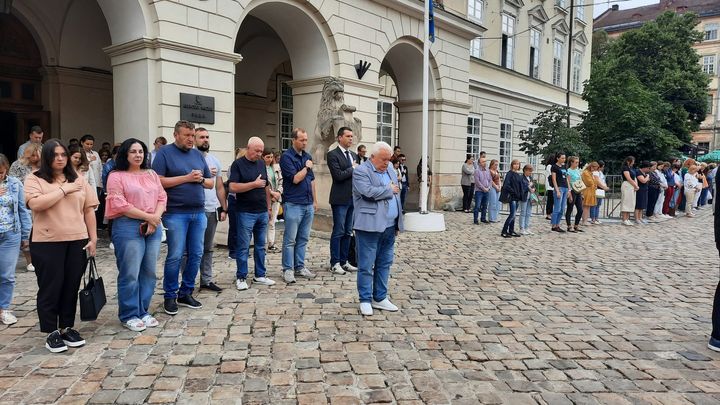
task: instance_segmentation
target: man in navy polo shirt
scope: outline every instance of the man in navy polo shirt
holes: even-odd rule
[[[205,194],[203,189],[212,189],[215,184],[215,178],[211,173],[202,153],[195,148],[195,127],[193,123],[182,120],[176,123],[174,130],[175,142],[160,149],[153,159],[152,168],[159,175],[161,183],[166,190],[168,197],[167,209],[163,217],[163,225],[167,227],[167,237],[168,253],[165,263],[163,284],[164,292],[164,311],[171,315],[177,314],[179,305],[195,309],[202,308],[202,304],[193,298],[192,294],[203,251],[203,242],[207,221],[204,209]],[[183,254],[187,254],[187,262],[182,275],[182,284],[177,286]]]
[[[286,283],[295,283],[295,275],[311,279],[316,276],[305,267],[305,252],[317,203],[315,188],[312,157],[305,150],[309,138],[305,130],[296,127],[291,133],[292,147],[284,152],[280,160],[280,164],[283,180],[283,192],[285,227],[282,252],[282,260],[283,278]]]

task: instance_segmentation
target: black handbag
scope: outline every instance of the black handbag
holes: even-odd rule
[[[97,319],[101,310],[106,303],[106,296],[105,289],[102,277],[98,276],[96,264],[94,257],[90,257],[87,262],[87,280],[83,276],[83,288],[79,291],[80,313],[80,319],[83,321],[93,321]]]

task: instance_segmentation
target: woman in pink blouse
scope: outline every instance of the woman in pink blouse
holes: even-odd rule
[[[167,196],[156,173],[149,168],[148,150],[145,144],[137,139],[131,138],[122,143],[117,153],[115,170],[108,175],[105,217],[113,220],[112,240],[118,269],[118,288],[119,318],[125,327],[134,331],[141,331],[149,327],[158,326],[158,321],[148,312],[156,281],[156,266],[161,240],[161,232],[157,230],[161,225],[161,217],[166,207]]]

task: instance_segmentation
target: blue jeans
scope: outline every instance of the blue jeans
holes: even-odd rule
[[[21,241],[21,233],[11,230],[4,233],[0,233],[0,309],[3,310],[9,309],[12,299],[15,283],[15,272],[18,259]]]
[[[333,228],[330,241],[330,262],[331,268],[335,263],[345,264],[348,260],[348,256],[352,234],[353,218],[353,204],[346,205],[332,205],[333,223]]]
[[[515,216],[517,208],[518,202],[513,200],[508,203],[509,207],[509,212],[508,216],[505,221],[502,231],[503,234],[507,234],[514,233]]]
[[[390,268],[393,262],[394,254],[395,226],[385,228],[385,232],[369,232],[356,230],[356,240],[358,256],[358,264],[357,285],[360,303],[364,302],[369,303],[373,300],[377,302],[384,300],[387,295],[387,289],[390,272]]]
[[[600,208],[602,204],[603,199],[601,198],[597,198],[597,204],[590,209],[590,219],[592,220],[596,220],[599,218],[600,212]]]
[[[532,214],[532,208],[533,200],[529,195],[527,201],[521,201],[517,203],[520,205],[520,230],[529,230],[530,222]]]
[[[236,212],[237,222],[237,238],[236,261],[237,267],[236,278],[241,279],[246,279],[248,274],[248,268],[249,250],[251,238],[254,238],[253,256],[255,268],[254,272],[255,278],[265,277],[266,270],[265,263],[266,250],[265,244],[269,218],[268,212],[253,213],[247,212]]]
[[[557,226],[561,223],[562,217],[566,210],[568,188],[563,187],[559,188],[561,196],[559,198],[557,194],[558,189],[556,189],[553,195],[554,201],[553,211],[552,216],[551,225]]]
[[[474,223],[478,223],[478,214],[480,214],[481,221],[486,221],[486,216],[488,204],[489,196],[489,192],[475,191],[474,199],[475,203],[473,214],[473,219]]]
[[[284,203],[285,231],[283,237],[282,260],[282,267],[283,271],[291,269],[299,270],[305,267],[305,257],[306,249],[314,216],[314,209],[312,204],[306,204]]]
[[[117,281],[118,313],[121,323],[134,318],[140,319],[147,315],[156,282],[156,266],[160,248],[162,231],[158,230],[152,234],[147,236],[140,235],[139,228],[142,221],[122,216],[114,220],[112,238],[118,271]]]
[[[196,277],[198,273],[203,251],[204,233],[208,222],[203,210],[193,213],[166,213],[163,217],[163,223],[167,228],[167,244],[168,252],[165,264],[163,285],[165,299],[169,299],[191,295],[193,291]],[[178,287],[178,281],[183,254],[187,254],[187,262],[182,274],[182,284]]]
[[[489,221],[497,223],[500,209],[499,192],[495,188],[491,186],[489,191],[488,200],[488,209]]]

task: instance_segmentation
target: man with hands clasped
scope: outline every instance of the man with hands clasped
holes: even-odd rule
[[[167,210],[163,217],[163,223],[167,228],[167,240],[168,252],[164,269],[163,287],[165,292],[164,309],[167,314],[174,315],[178,313],[178,305],[195,309],[202,308],[202,304],[192,297],[195,282],[203,252],[204,235],[207,224],[204,205],[205,199],[204,189],[213,189],[216,179],[212,174],[201,152],[195,148],[195,125],[182,119],[175,124],[174,133],[175,142],[160,149],[154,157],[151,168],[159,175],[162,184],[168,195]],[[178,285],[181,264],[184,254],[187,254],[187,262],[182,274],[182,283]]]
[[[257,137],[251,137],[248,142],[246,155],[234,161],[230,170],[229,185],[229,191],[236,194],[236,205],[230,209],[236,209],[237,233],[236,260],[237,265],[236,278],[236,289],[246,291],[249,287],[247,283],[250,240],[254,238],[253,256],[254,260],[254,272],[253,283],[271,286],[276,282],[266,277],[265,257],[266,253],[265,242],[268,224],[272,213],[272,197],[264,161],[262,157],[264,146],[263,141]]]
[[[353,140],[353,131],[347,127],[341,127],[337,134],[338,147],[330,151],[327,156],[327,164],[333,181],[330,192],[329,201],[332,209],[333,221],[333,228],[330,241],[330,261],[331,271],[336,274],[342,275],[349,271],[357,271],[357,268],[348,263],[348,256],[352,234],[353,213],[352,192],[352,178],[354,169],[358,166],[356,154],[349,150]]]

